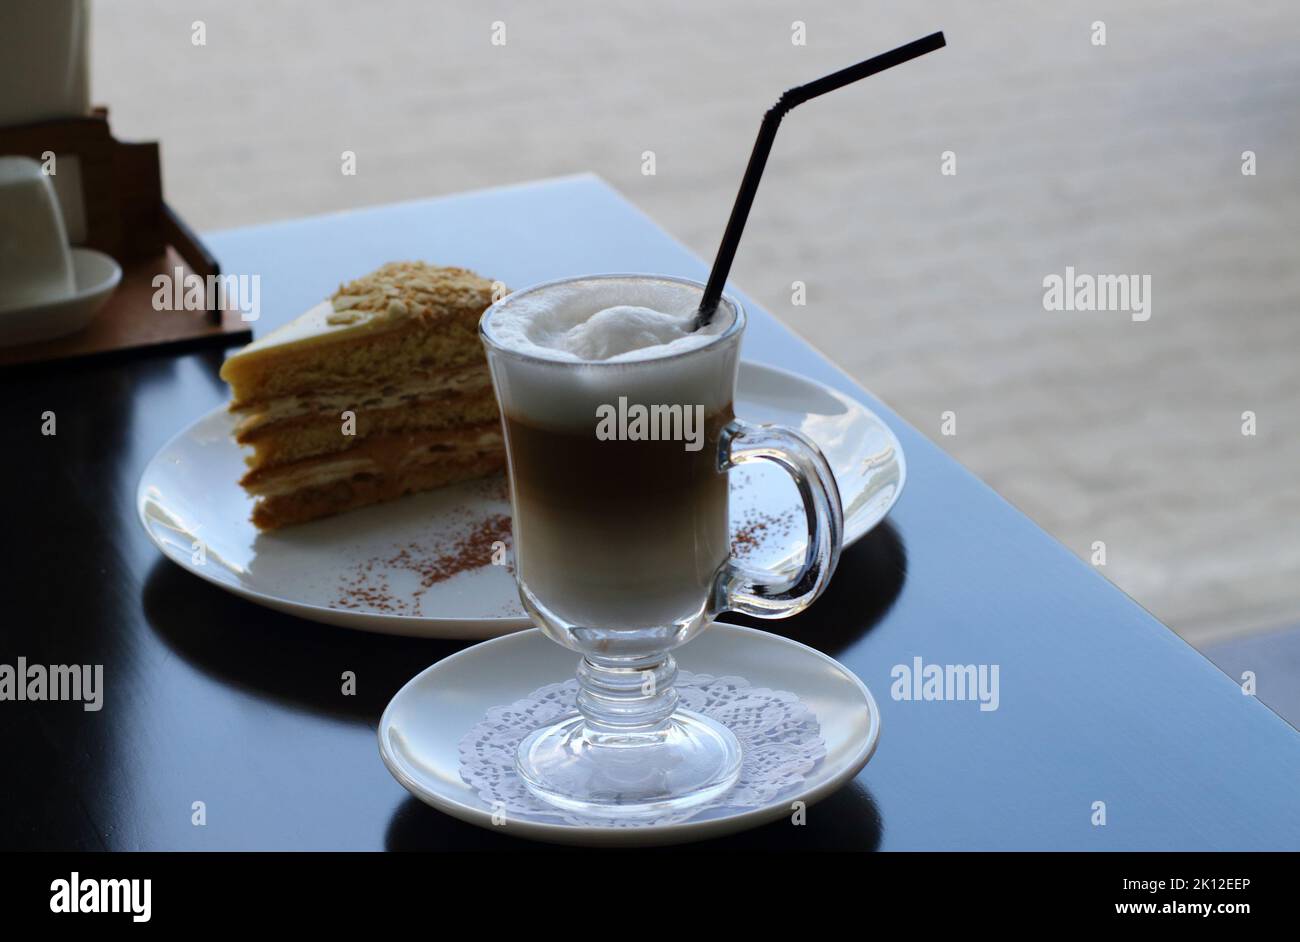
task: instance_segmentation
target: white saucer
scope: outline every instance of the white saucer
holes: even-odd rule
[[[73,247],[71,253],[75,288],[71,296],[26,307],[0,310],[0,346],[10,346],[53,339],[81,330],[88,324],[121,280],[122,270],[112,257],[93,249]]]
[[[251,501],[237,483],[244,470],[243,453],[232,437],[233,417],[222,407],[202,417],[167,443],[147,465],[137,488],[137,513],[147,533],[165,555],[192,573],[251,601],[315,621],[388,634],[472,640],[494,637],[532,625],[520,608],[513,575],[503,566],[484,566],[423,587],[418,571],[390,562],[413,543],[423,549],[417,558],[435,557],[476,525],[498,514],[508,519],[510,508],[503,476],[459,485],[261,535],[250,521]],[[741,419],[796,427],[822,447],[835,473],[844,506],[846,547],[876,526],[896,501],[906,479],[903,452],[891,429],[863,405],[811,380],[774,368],[746,362],[741,364],[735,408]],[[731,472],[733,530],[753,534],[744,557],[752,564],[792,568],[803,556],[804,520],[796,489],[782,470],[755,462]],[[389,610],[358,600],[357,584],[372,587],[382,579]],[[202,562],[196,562],[196,540],[203,544]],[[756,519],[776,522],[765,528],[751,526]]]
[[[494,812],[460,776],[459,741],[491,707],[509,704],[545,685],[572,678],[578,656],[545,638],[536,628],[482,643],[445,658],[410,680],[393,698],[381,718],[378,733],[381,758],[395,778],[419,800],[464,821],[505,834],[549,842],[598,846],[671,844],[706,839],[745,830],[792,815],[792,803],[799,800],[809,806],[839,789],[863,768],[874,751],[880,731],[880,714],[870,691],[857,677],[831,658],[804,645],[760,630],[716,623],[674,654],[681,668],[695,673],[742,676],[755,685],[794,692],[817,715],[827,755],[797,790],[762,808],[668,825],[608,826],[596,821],[581,825],[529,819],[526,815],[507,813],[503,824],[493,823]]]

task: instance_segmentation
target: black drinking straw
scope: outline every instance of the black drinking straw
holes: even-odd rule
[[[708,324],[716,310],[780,122],[784,115],[797,105],[945,46],[945,39],[942,32],[935,33],[785,92],[774,106],[765,113],[701,301],[693,330]]]

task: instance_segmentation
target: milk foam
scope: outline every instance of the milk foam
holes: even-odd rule
[[[497,342],[519,352],[545,359],[590,362],[630,362],[669,356],[707,345],[730,326],[735,316],[729,305],[721,304],[711,323],[695,332],[690,330],[702,292],[696,287],[668,281],[653,280],[593,279],[562,284],[530,292],[508,300],[493,312],[488,332]]]
[[[490,308],[483,321],[483,332],[489,340],[488,358],[500,404],[509,417],[594,436],[599,408],[627,399],[630,404],[702,406],[707,416],[731,407],[738,359],[739,331],[723,336],[744,315],[724,297],[711,323],[695,332],[689,331],[703,288],[650,276],[596,277],[554,283],[518,292]],[[497,351],[494,347],[525,355],[520,357]],[[698,353],[683,358],[675,355],[693,350]]]

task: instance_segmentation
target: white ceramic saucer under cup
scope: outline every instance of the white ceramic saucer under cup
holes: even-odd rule
[[[78,331],[87,326],[121,280],[122,270],[113,257],[92,249],[73,246],[70,250],[75,290],[68,296],[18,308],[0,310],[0,346],[9,346],[53,339]]]
[[[862,770],[874,751],[880,731],[880,714],[870,691],[856,676],[831,658],[804,645],[760,630],[716,623],[673,654],[682,670],[715,676],[738,675],[758,686],[795,693],[816,715],[827,754],[797,788],[763,807],[666,825],[614,826],[596,820],[581,824],[556,823],[506,811],[487,806],[460,775],[459,741],[491,707],[510,704],[535,690],[572,677],[578,655],[548,640],[536,629],[478,644],[441,660],[409,681],[394,697],[383,714],[378,731],[380,755],[394,777],[419,800],[464,821],[505,834],[549,842],[597,846],[641,846],[679,843],[723,836],[791,816],[792,803],[799,800],[809,806],[836,791]]]
[[[245,470],[243,453],[231,435],[235,418],[223,406],[202,417],[172,439],[148,463],[137,488],[137,514],[148,535],[169,559],[203,579],[259,604],[319,622],[390,634],[480,641],[532,625],[521,610],[512,571],[500,566],[483,566],[426,584],[425,575],[474,534],[509,520],[510,508],[503,475],[449,487],[269,533],[259,533],[250,520],[252,502],[237,482]],[[735,405],[740,419],[797,428],[820,446],[834,471],[844,506],[846,547],[876,526],[896,501],[906,478],[900,443],[886,424],[863,405],[814,381],[774,368],[742,361]],[[784,472],[767,462],[753,462],[731,472],[732,528],[752,565],[791,569],[802,559],[806,523],[797,492]]]

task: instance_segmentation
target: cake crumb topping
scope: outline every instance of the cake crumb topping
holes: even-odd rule
[[[483,310],[492,302],[492,283],[465,269],[433,266],[422,262],[390,262],[371,273],[340,286],[330,299],[333,310],[326,318],[327,324],[355,324],[363,320],[396,320],[408,317],[429,317],[447,310]]]

